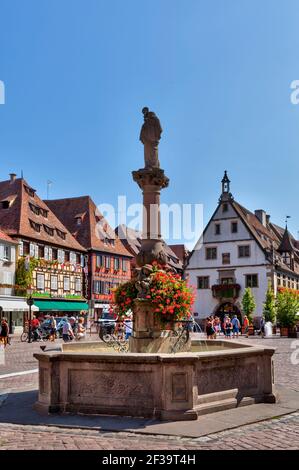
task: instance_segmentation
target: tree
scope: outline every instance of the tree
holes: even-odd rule
[[[276,313],[276,304],[275,295],[270,282],[269,282],[264,305],[263,313],[266,322],[270,321],[271,323],[275,323]]]
[[[253,294],[250,288],[246,288],[242,299],[242,305],[244,313],[247,315],[250,324],[251,322],[252,324],[252,315],[256,307],[255,299]]]
[[[285,291],[280,291],[277,295],[276,307],[277,309],[277,319],[279,322],[281,327],[290,328],[294,327],[296,323],[297,317],[297,313],[299,310],[299,295],[295,292],[287,290],[283,290]]]

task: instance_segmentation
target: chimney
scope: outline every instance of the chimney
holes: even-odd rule
[[[11,183],[15,181],[17,176],[15,173],[11,173],[9,174],[10,178],[10,181]]]
[[[266,220],[267,215],[266,217],[266,212],[264,210],[260,209],[261,210],[255,210],[255,215],[260,222],[264,227],[266,227],[267,219]]]
[[[270,216],[268,213],[266,216],[266,222],[268,226],[270,222]]]

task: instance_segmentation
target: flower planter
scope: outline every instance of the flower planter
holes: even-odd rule
[[[288,330],[288,337],[291,338],[297,338],[297,332],[296,327],[289,327]]]
[[[280,330],[280,336],[284,337],[288,337],[288,329],[289,331],[288,327],[281,327]]]

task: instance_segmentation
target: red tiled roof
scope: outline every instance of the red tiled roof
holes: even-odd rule
[[[1,230],[0,231],[0,240],[10,242],[8,243],[19,244],[16,241],[11,238],[11,237]]]
[[[184,264],[188,255],[188,251],[185,246],[184,244],[176,244],[174,245],[169,245],[169,247],[181,261]]]
[[[275,259],[275,264],[282,269],[291,273],[294,272],[299,275],[299,254],[298,243],[288,231],[288,241],[289,241],[295,256],[295,262],[294,271],[291,270],[283,261],[280,256],[280,248],[283,246],[282,243],[286,243],[285,238],[286,238],[285,229],[271,222],[267,223],[265,227],[254,214],[242,206],[237,202],[233,200],[231,203],[234,208],[256,240],[268,256]]]
[[[62,222],[83,246],[87,249],[92,249],[96,251],[107,252],[113,254],[117,254],[129,257],[132,257],[131,253],[126,249],[102,215],[98,210],[95,204],[89,196],[82,196],[80,197],[69,198],[54,200],[47,200],[45,202]],[[114,245],[104,243],[104,238],[110,239],[114,239]],[[78,219],[81,221],[79,226]]]
[[[9,180],[0,182],[0,202],[8,201],[10,205],[6,208],[0,207],[0,227],[7,234],[11,236],[20,236],[58,246],[80,251],[86,251],[70,233],[61,222],[30,186],[23,178],[19,178],[12,181]],[[48,234],[46,227],[53,228],[53,235]],[[40,231],[36,231],[33,227],[39,227]],[[65,238],[58,235],[61,231]],[[39,210],[40,214],[35,213]]]

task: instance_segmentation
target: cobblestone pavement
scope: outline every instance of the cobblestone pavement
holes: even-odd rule
[[[130,433],[119,433],[103,432],[73,428],[68,429],[49,426],[32,426],[5,424],[0,424],[0,450],[17,449],[26,449],[111,450],[115,449],[124,450],[154,450],[233,449],[299,449],[299,413],[294,413],[280,418],[244,426],[238,428],[199,438],[193,439],[163,436],[153,436]],[[11,390],[21,390],[37,388],[38,373],[34,373],[1,379],[1,375],[18,371],[31,370],[37,368],[37,363],[32,357],[33,352],[40,351],[40,343],[27,344],[15,339],[10,347],[6,351],[6,366],[0,366],[0,391]],[[299,365],[291,364],[290,356],[294,350],[291,346],[295,340],[277,337],[272,339],[248,338],[238,339],[251,344],[264,345],[277,348],[274,357],[275,379],[277,384],[299,391]],[[86,339],[96,340],[94,335]],[[48,344],[48,348],[53,347]]]
[[[184,438],[123,433],[100,432],[92,430],[78,429],[71,429],[37,426],[0,425],[0,450],[22,450],[26,449],[41,450],[168,450],[254,450],[264,449],[273,450],[295,450],[299,448],[299,412],[281,418],[245,426],[230,431],[226,431],[204,437],[190,439]]]

